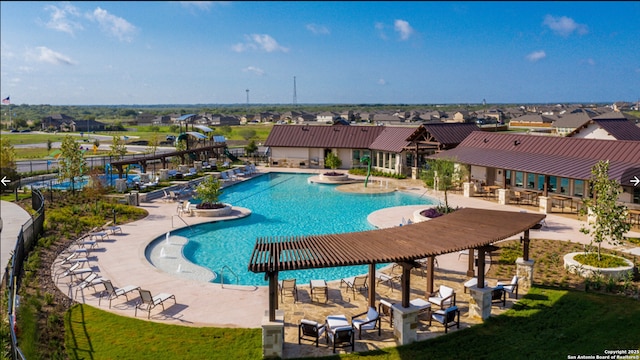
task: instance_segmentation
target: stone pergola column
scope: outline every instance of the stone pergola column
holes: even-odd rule
[[[485,280],[484,274],[485,264],[485,248],[481,246],[478,250],[478,266],[477,285],[473,286],[469,288],[470,297],[469,304],[469,315],[471,318],[484,320],[490,317],[491,313],[491,307],[492,303],[491,298],[492,288],[485,288],[484,284]],[[474,258],[471,254],[469,258]]]
[[[524,231],[524,237],[521,239],[523,244],[523,257],[516,260],[516,274],[518,277],[518,284],[519,288],[526,292],[531,288],[533,281],[533,277],[534,265],[535,261],[529,258],[529,247],[530,241],[529,234],[529,230]]]
[[[463,185],[463,196],[466,197],[473,197],[475,192],[475,184],[472,182],[464,182]]]
[[[501,205],[508,205],[510,190],[508,189],[503,189],[498,189],[498,203]]]
[[[282,358],[284,345],[284,310],[277,310],[275,314],[275,320],[270,320],[269,311],[266,311],[262,321],[262,350],[263,358]]]

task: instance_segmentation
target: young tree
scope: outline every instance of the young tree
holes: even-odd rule
[[[334,170],[338,168],[342,165],[342,161],[341,160],[337,155],[332,152],[329,152],[325,158],[325,165],[331,167],[329,168],[334,169]]]
[[[254,140],[252,140],[245,146],[245,150],[248,156],[250,156],[258,150],[258,148]]]
[[[464,175],[464,168],[456,166],[454,161],[449,159],[439,159],[435,160],[428,160],[428,165],[426,171],[422,172],[421,178],[424,182],[426,187],[430,187],[436,190],[443,191],[444,195],[445,211],[449,211],[448,198],[448,191],[454,187],[456,183],[460,182]]]
[[[595,219],[588,222],[590,228],[582,227],[580,231],[591,236],[592,242],[598,244],[598,260],[600,260],[601,243],[606,240],[610,245],[618,245],[622,243],[624,239],[624,234],[630,230],[630,224],[626,222],[627,216],[627,206],[617,204],[618,198],[621,191],[621,185],[616,179],[610,179],[608,173],[609,165],[609,161],[600,161],[594,165],[591,171],[590,183],[592,186],[592,198],[584,199],[585,206],[581,210],[581,214],[584,215],[589,211]]]
[[[13,146],[8,139],[0,137],[0,179],[6,177],[7,179],[12,181],[12,183],[9,183],[9,187],[13,188],[12,184],[17,177],[17,173],[16,154],[15,150]]]
[[[72,136],[66,135],[63,139],[60,150],[61,150],[59,165],[59,179],[63,180],[67,178],[71,181],[72,191],[74,191],[75,178],[81,176],[83,171],[86,167],[86,163],[82,152],[78,143],[76,143]]]
[[[155,155],[158,146],[160,141],[158,132],[154,132],[151,136],[149,143],[148,142],[147,152]]]
[[[127,153],[127,149],[126,146],[123,140],[122,142],[118,135],[114,135],[112,139],[112,142],[110,150],[108,154],[113,157],[117,160],[118,160]]]

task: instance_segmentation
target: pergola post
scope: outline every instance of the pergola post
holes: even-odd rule
[[[516,274],[518,277],[518,281],[521,291],[526,292],[532,285],[533,281],[533,277],[534,265],[535,261],[529,258],[529,244],[530,246],[529,230],[525,230],[524,235],[522,239],[523,247],[523,257],[516,260]]]
[[[430,256],[428,257],[427,258],[427,272],[426,276],[427,280],[426,289],[426,293],[427,297],[434,293],[434,264],[435,256]]]
[[[401,265],[402,269],[401,284],[401,290],[402,294],[401,299],[402,307],[405,308],[409,307],[410,287],[410,273],[413,265],[402,261]]]
[[[400,264],[402,268],[401,287],[401,304],[392,304],[392,310],[394,314],[393,319],[393,328],[394,336],[398,344],[401,345],[408,344],[417,341],[417,332],[419,321],[418,317],[419,313],[419,308],[411,305],[409,300],[410,294],[410,274],[411,270],[414,266],[414,264],[407,262],[401,262]],[[427,258],[432,262],[432,257]]]
[[[266,311],[262,321],[262,353],[264,358],[281,358],[283,354],[284,344],[284,310],[277,310],[278,302],[278,293],[277,289],[278,283],[278,271],[268,271],[266,275],[269,281],[269,309]]]
[[[472,318],[478,318],[482,320],[489,318],[491,314],[492,296],[492,288],[485,288],[484,284],[485,280],[484,274],[485,264],[485,257],[486,249],[483,247],[478,247],[478,258],[477,262],[478,267],[477,284],[474,286],[469,287],[470,300],[469,301],[469,316]]]
[[[529,233],[529,229],[528,229],[524,231],[524,236],[522,240],[523,244],[523,259],[526,261],[530,260],[529,259],[529,248],[530,242]]]
[[[475,277],[475,250],[474,248],[470,248],[469,250],[468,248],[468,265],[467,276],[470,277]]]
[[[375,308],[375,302],[376,292],[375,285],[376,283],[375,278],[375,274],[376,270],[375,267],[375,263],[371,263],[373,264],[369,264],[369,273],[368,280],[369,278],[368,290],[368,294],[369,300],[368,298],[369,307],[371,307]]]

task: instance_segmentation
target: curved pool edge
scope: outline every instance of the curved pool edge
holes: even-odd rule
[[[251,215],[252,211],[246,208],[234,206],[230,214],[225,216],[206,218],[199,218],[207,221],[199,221],[194,224],[188,224],[185,222],[183,226],[174,228],[163,235],[157,236],[145,244],[142,248],[142,256],[145,260],[152,268],[167,274],[179,277],[202,282],[214,283],[219,275],[214,271],[205,267],[196,264],[192,262],[184,256],[184,248],[189,242],[188,237],[171,235],[172,232],[186,229],[196,225],[241,219]],[[170,234],[168,240],[166,234]]]

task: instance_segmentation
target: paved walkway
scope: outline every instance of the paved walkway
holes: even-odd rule
[[[5,274],[5,269],[9,263],[13,250],[15,249],[17,237],[23,225],[31,218],[30,214],[18,205],[12,202],[4,201],[0,201],[0,221],[2,222],[2,226],[0,230],[0,264],[2,264],[2,269],[0,279],[3,279]]]
[[[145,249],[151,241],[185,225],[176,214],[176,204],[158,200],[140,205],[149,212],[149,216],[142,220],[120,226],[122,231],[98,243],[98,248],[90,252],[90,267],[104,277],[111,280],[117,288],[133,284],[149,290],[154,294],[165,292],[176,294],[176,305],[170,301],[164,312],[160,307],[151,311],[151,320],[171,324],[200,326],[258,328],[268,307],[267,287],[235,286],[204,282],[190,279],[183,274],[162,271],[154,267],[146,260]],[[329,299],[310,299],[307,284],[299,284],[300,301],[294,303],[292,298],[285,298],[281,306],[285,310],[286,334],[285,357],[327,355],[332,352],[325,347],[297,346],[297,325],[302,317],[320,321],[330,314],[354,315],[366,309],[367,303],[366,294],[351,293],[340,288],[339,281],[329,282]],[[453,287],[459,295],[457,299],[464,315],[468,306],[468,295],[464,294],[462,284],[466,279],[467,259],[460,259],[457,253],[438,256],[438,265],[435,275],[437,284],[446,284]],[[547,216],[547,228],[531,231],[531,237],[589,243],[589,237],[579,232],[582,222],[558,215],[551,214]],[[378,227],[398,226],[404,220],[412,219],[416,206],[383,209],[370,215],[368,220]],[[59,289],[77,300],[107,310],[108,301],[98,304],[98,292],[91,289],[76,292],[76,287],[71,287],[68,277],[58,280]],[[524,209],[516,206],[505,206],[479,198],[468,198],[449,193],[449,202],[453,206],[519,211]],[[384,324],[382,337],[368,336],[357,342],[356,351],[361,351],[394,345],[389,323]],[[395,181],[382,182],[377,186],[392,187],[430,197],[440,198],[441,194],[426,191],[420,181]],[[137,294],[125,299],[121,297],[114,300],[110,311],[133,318]],[[389,284],[377,286],[379,298],[395,302],[400,301],[400,292]],[[424,297],[426,282],[419,271],[414,271],[412,282],[412,297]],[[424,321],[419,330],[419,340],[434,336],[443,330],[436,325],[428,327]],[[210,221],[211,218],[181,217],[189,225]],[[263,168],[259,171],[284,171],[315,172],[304,169]],[[236,209],[232,216],[221,220],[246,215],[247,209]],[[463,328],[477,323],[463,315]],[[492,311],[495,315],[505,310],[494,305]],[[496,279],[489,279],[489,286],[495,285]],[[52,273],[61,273],[60,269],[54,268]],[[514,300],[510,299],[506,308],[510,307]],[[137,318],[144,319],[146,315],[138,314]],[[97,290],[104,290],[101,285]]]

